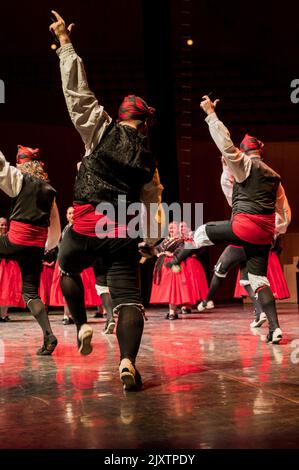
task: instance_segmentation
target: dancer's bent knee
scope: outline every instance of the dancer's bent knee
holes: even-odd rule
[[[270,287],[270,284],[268,279],[266,276],[262,276],[249,273],[248,274],[249,282],[252,288],[255,293],[259,290],[258,289],[265,287]]]
[[[209,238],[206,232],[206,224],[204,224],[197,229],[194,234],[194,241],[197,249],[198,248],[205,246],[210,246],[215,244],[209,239]]]

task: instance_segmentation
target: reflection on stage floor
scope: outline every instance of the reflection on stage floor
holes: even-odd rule
[[[93,353],[85,358],[77,353],[75,325],[62,325],[62,315],[54,312],[49,316],[59,344],[52,357],[40,357],[35,354],[41,343],[41,335],[38,325],[27,313],[12,313],[10,322],[0,323],[0,448],[15,449],[140,449],[161,448],[165,449],[274,448],[297,448],[299,440],[299,324],[298,305],[280,304],[278,308],[284,337],[280,345],[266,344],[267,325],[252,331],[248,325],[252,320],[252,307],[236,304],[217,306],[214,310],[181,315],[175,322],[164,319],[166,307],[149,308],[137,364],[144,380],[144,389],[139,392],[123,392],[118,373],[119,354],[116,335],[102,335],[105,319],[95,319],[90,316],[90,322],[94,328]]]

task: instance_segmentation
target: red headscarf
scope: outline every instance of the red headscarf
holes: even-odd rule
[[[248,134],[246,134],[242,141],[240,145],[240,150],[246,153],[250,151],[258,150],[262,150],[264,146],[264,143],[260,141],[255,137],[251,136]]]
[[[18,149],[16,157],[16,161],[18,164],[22,164],[28,162],[32,160],[39,160],[39,150],[38,148],[34,149],[20,145],[18,145]]]
[[[148,106],[146,102],[141,98],[137,96],[133,95],[127,95],[124,99],[119,109],[118,117],[120,121],[128,120],[133,119],[144,121],[150,117],[152,117],[155,111],[154,108]]]
[[[18,150],[16,160],[17,158],[17,163],[21,163],[20,164],[24,163],[29,162],[32,160],[39,160],[39,149],[33,149],[29,147],[25,147],[22,145],[18,145]]]

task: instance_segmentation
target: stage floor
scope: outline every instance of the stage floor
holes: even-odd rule
[[[172,322],[164,319],[166,308],[151,308],[147,310],[149,320],[146,324],[137,364],[144,380],[144,389],[139,392],[123,392],[118,373],[118,348],[116,335],[102,335],[105,320],[89,318],[94,330],[93,353],[85,358],[79,355],[76,347],[75,326],[62,326],[62,315],[53,313],[49,318],[60,343],[52,357],[39,357],[34,354],[41,343],[40,328],[28,314],[11,314],[12,322],[0,323],[0,449],[148,449],[299,448],[299,305],[278,305],[284,339],[280,345],[266,344],[267,326],[252,332],[248,326],[253,317],[251,305],[221,305],[209,312],[187,314]]]

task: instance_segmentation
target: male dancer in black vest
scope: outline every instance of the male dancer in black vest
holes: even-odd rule
[[[46,241],[48,250],[52,248],[58,244],[60,229],[59,215],[55,201],[56,190],[48,183],[48,177],[43,168],[43,164],[39,158],[39,149],[34,149],[18,145],[17,160],[17,167],[11,166],[0,151],[0,188],[12,198],[12,208],[10,216],[10,225],[8,233],[0,236],[0,257],[18,261],[22,277],[22,296],[29,309],[43,330],[44,340],[43,346],[37,351],[37,355],[51,355],[57,344],[57,340],[52,331],[45,307],[38,294],[40,275],[42,268],[42,262]]]
[[[119,123],[114,122],[89,89],[82,60],[77,55],[71,43],[69,36],[72,25],[67,28],[64,21],[57,12],[52,11],[57,21],[50,26],[50,30],[57,36],[61,47],[57,52],[59,56],[63,90],[70,116],[85,145],[85,154],[77,175],[74,190],[74,224],[65,236],[60,247],[59,264],[62,273],[61,287],[78,330],[78,346],[80,354],[89,354],[92,350],[91,344],[92,328],[88,325],[84,303],[84,290],[79,273],[101,257],[106,268],[107,282],[111,296],[115,313],[119,313],[116,333],[120,350],[120,378],[126,391],[140,388],[142,384],[140,375],[135,366],[135,362],[143,332],[144,314],[140,293],[138,240],[128,237],[126,224],[117,223],[95,210],[100,203],[108,203],[117,210],[120,196],[128,204],[140,201],[143,186],[152,180],[155,168],[153,157],[149,151],[143,134],[153,111],[141,98],[131,95],[125,98],[119,110]],[[96,230],[104,219],[109,232],[102,235]]]
[[[282,340],[282,332],[279,326],[274,297],[271,291],[267,275],[268,256],[275,231],[275,211],[281,214],[284,210],[285,193],[280,181],[280,176],[262,161],[260,157],[260,149],[255,149],[248,155],[252,142],[250,136],[243,142],[246,146],[247,151],[242,151],[235,147],[230,137],[229,131],[218,118],[215,112],[216,105],[219,100],[212,102],[208,96],[204,96],[200,107],[208,114],[206,119],[211,134],[234,178],[234,183],[232,201],[232,217],[229,221],[209,223],[201,226],[195,231],[194,237],[195,247],[198,248],[224,242],[243,247],[246,255],[246,266],[250,284],[266,315],[269,322],[269,333],[267,337],[267,341],[277,344]],[[192,249],[184,249],[168,266],[179,264],[192,253]],[[154,248],[141,246],[141,252],[153,254]]]
[[[198,306],[198,311],[202,312],[209,307],[209,303],[214,299],[215,293],[230,270],[239,265],[240,265],[240,285],[243,286],[252,301],[254,306],[255,318],[249,325],[253,328],[260,327],[267,319],[266,315],[263,311],[260,303],[256,298],[249,281],[246,264],[247,264],[246,254],[242,246],[228,245],[219,258],[214,269],[214,274],[209,287],[209,291],[206,299],[200,302]],[[284,200],[279,204],[275,213],[275,238],[287,232],[287,228],[291,221],[291,210],[286,196],[284,194]],[[263,150],[264,144],[255,137],[246,134],[240,144],[240,148],[244,153],[252,158],[263,158]],[[232,198],[233,194],[234,178],[231,172],[227,166],[224,159],[222,157],[223,169],[221,177],[221,187],[229,205],[232,206]]]

